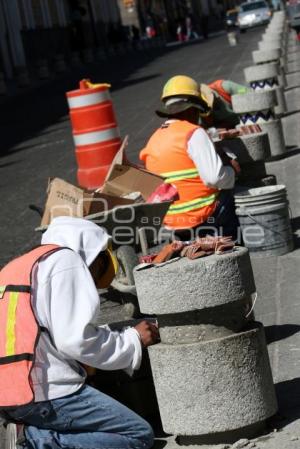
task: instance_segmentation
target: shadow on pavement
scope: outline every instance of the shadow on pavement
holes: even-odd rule
[[[288,92],[294,89],[296,89],[300,87],[300,85],[291,85],[283,90],[286,92]]]
[[[274,156],[272,156],[265,161],[267,162],[273,162],[289,158],[297,155],[300,154],[300,148],[298,148],[294,145],[288,145],[290,146],[286,146],[286,148],[287,152],[285,153]]]
[[[271,418],[272,424],[274,426],[278,429],[285,427],[288,424],[300,418],[300,378],[296,378],[289,380],[280,382],[275,384],[275,388],[277,396],[279,408],[279,413],[275,417]]]
[[[264,328],[267,342],[267,344],[270,344],[274,342],[282,340],[291,336],[299,332],[300,330],[300,325],[294,324],[285,324],[281,325],[273,325],[267,326]]]
[[[300,109],[297,110],[289,111],[283,114],[283,117],[288,117],[295,114],[300,112]]]
[[[66,92],[77,88],[79,79],[88,78],[95,82],[110,82],[114,91],[159,77],[161,73],[155,73],[145,76],[127,79],[133,74],[156,59],[177,49],[163,47],[150,49],[143,52],[120,55],[116,58],[103,61],[80,67],[67,72],[59,78],[40,82],[38,86],[30,88],[13,96],[7,96],[1,100],[1,106],[5,113],[0,123],[1,141],[0,157],[8,154],[11,148],[20,143],[34,137],[45,128],[56,124],[63,117],[69,113],[66,98]],[[17,151],[26,149],[25,145]]]

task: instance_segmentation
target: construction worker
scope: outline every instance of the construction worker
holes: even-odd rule
[[[177,188],[179,195],[179,200],[174,202],[170,207],[164,222],[166,227],[175,231],[176,235],[184,240],[190,240],[194,238],[195,234],[211,232],[236,237],[238,222],[235,213],[233,197],[231,190],[235,183],[235,174],[240,170],[236,161],[231,161],[225,154],[221,157],[216,151],[213,143],[204,129],[199,124],[199,117],[205,117],[210,113],[210,109],[204,96],[195,80],[186,76],[174,76],[164,86],[161,98],[163,104],[160,110],[156,111],[157,115],[166,119],[159,129],[155,131],[140,154],[140,159],[144,162],[146,169],[166,178],[166,182],[174,184]]]
[[[118,267],[109,248],[109,237],[104,229],[89,221],[80,218],[60,217],[54,219],[42,237],[42,245],[8,264],[0,272],[1,297],[0,306],[1,325],[0,332],[0,409],[6,420],[24,424],[25,434],[24,448],[32,449],[91,448],[106,448],[149,449],[153,443],[153,432],[149,424],[123,405],[95,389],[85,384],[86,373],[79,362],[104,370],[124,369],[131,375],[141,364],[142,348],[158,342],[158,328],[145,320],[134,327],[129,327],[120,332],[110,330],[108,326],[98,326],[97,321],[100,311],[98,288],[108,287]]]
[[[201,90],[206,99],[211,110],[210,114],[200,119],[204,127],[227,128],[225,129],[235,128],[235,126],[239,124],[239,117],[232,109],[231,96],[237,94],[243,94],[249,91],[247,87],[229,80],[215,80],[207,85],[205,84],[200,84]]]

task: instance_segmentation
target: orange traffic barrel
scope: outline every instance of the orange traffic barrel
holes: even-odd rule
[[[115,156],[121,145],[121,139],[109,91],[110,84],[93,84],[88,80],[82,80],[79,84],[79,89],[73,91],[67,92],[67,98],[70,111],[70,116],[73,136],[76,148],[75,153],[78,166],[77,176],[79,185],[88,189],[92,189],[100,187],[104,182],[106,175]]]

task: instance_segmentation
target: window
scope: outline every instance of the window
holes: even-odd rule
[[[259,2],[255,2],[244,4],[242,4],[240,8],[241,12],[246,12],[262,8],[268,8],[268,5],[263,1],[257,1]]]

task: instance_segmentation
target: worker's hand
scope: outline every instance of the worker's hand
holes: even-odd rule
[[[154,344],[160,342],[158,326],[155,324],[144,320],[139,323],[135,328],[138,332],[143,346],[146,347]]]
[[[237,175],[240,174],[241,170],[241,168],[239,162],[238,163],[237,159],[231,159],[230,162],[231,165]]]

